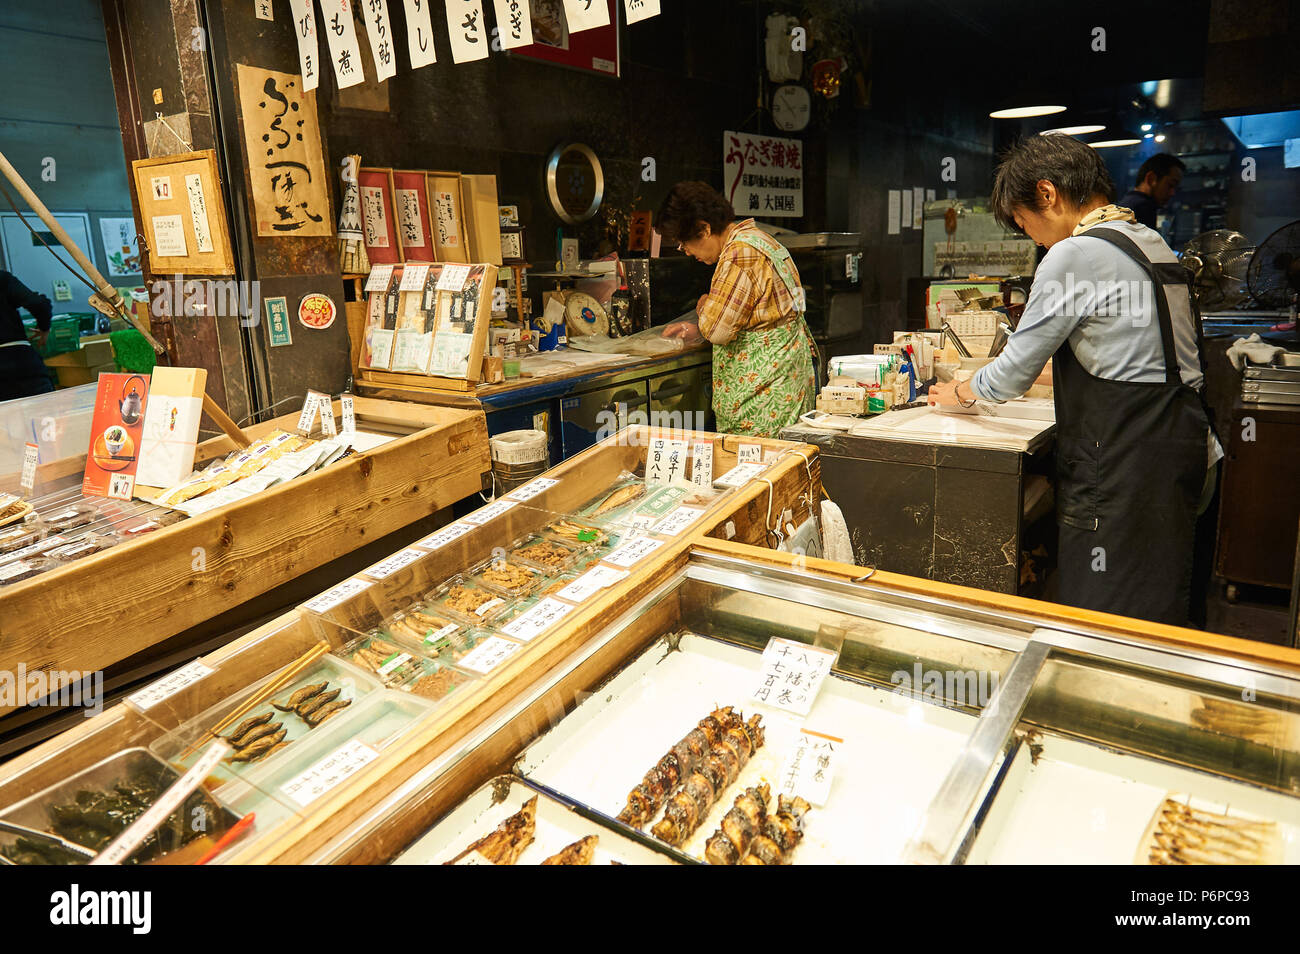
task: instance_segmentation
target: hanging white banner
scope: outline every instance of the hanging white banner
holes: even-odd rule
[[[393,43],[391,22],[388,17],[387,0],[360,0],[378,78],[381,83],[396,73],[395,52]]]
[[[290,0],[295,36],[297,40],[300,65],[304,91],[310,91],[317,88],[319,81],[319,50],[314,7],[311,0]]]
[[[430,7],[431,0],[404,0],[409,53],[412,69],[436,63],[436,54],[434,46]]]
[[[636,23],[660,15],[660,0],[625,0],[626,19],[628,24]]]
[[[365,81],[360,50],[353,20],[351,0],[320,0],[324,23],[324,30],[329,46],[331,58],[338,82],[339,88],[347,88]]]
[[[480,0],[445,0],[447,16],[447,26],[455,63],[470,62],[486,58],[489,54],[488,34]]]
[[[564,9],[570,35],[576,33],[595,28],[609,25],[610,19],[608,6],[605,0],[564,0]]]
[[[533,45],[531,17],[531,8],[529,0],[494,0],[499,39],[503,49],[511,49]]]

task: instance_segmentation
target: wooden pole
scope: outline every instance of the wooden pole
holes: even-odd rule
[[[164,348],[126,305],[116,288],[109,283],[85,254],[76,244],[5,156],[0,151],[0,171],[18,191],[22,198],[50,230],[94,284],[99,298],[116,311],[139,331],[158,354],[163,354]]]

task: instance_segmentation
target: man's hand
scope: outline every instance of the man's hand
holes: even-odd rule
[[[34,335],[33,344],[39,349],[43,349],[46,345],[48,337],[48,332],[46,331],[37,330]]]
[[[701,340],[702,336],[699,331],[698,326],[695,322],[680,321],[667,324],[661,333],[663,337],[672,338],[679,338],[688,343]]]
[[[927,403],[932,406],[960,406],[957,394],[958,381],[938,382],[930,386],[927,396]]]

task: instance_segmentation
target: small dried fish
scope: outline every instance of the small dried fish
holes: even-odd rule
[[[603,514],[618,508],[642,496],[645,491],[645,484],[636,483],[627,485],[611,494],[594,511],[595,515]]]
[[[255,726],[242,737],[228,739],[231,745],[237,749],[242,749],[254,743],[260,739],[274,734],[282,728],[283,722],[272,722]]]
[[[316,710],[309,716],[303,718],[311,728],[315,728],[344,708],[351,704],[351,699],[344,700],[340,699],[329,703]]]
[[[304,719],[314,712],[337,699],[341,692],[340,688],[335,689],[313,696],[299,706],[297,714]]]
[[[250,729],[268,722],[274,717],[274,711],[268,711],[264,715],[252,717],[241,723],[226,739],[229,741],[242,738]]]
[[[285,712],[290,712],[307,699],[323,691],[329,685],[327,680],[322,682],[303,687],[295,691],[284,706],[273,702],[274,707]]]
[[[287,729],[281,729],[277,732],[264,737],[240,750],[228,759],[231,763],[251,762],[263,757],[282,742],[287,734]]]

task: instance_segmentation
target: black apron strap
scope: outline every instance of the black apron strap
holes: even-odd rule
[[[1181,384],[1181,377],[1176,352],[1171,313],[1164,285],[1166,278],[1162,276],[1164,263],[1153,263],[1129,237],[1121,234],[1112,229],[1094,228],[1081,234],[1087,237],[1095,237],[1110,243],[1128,255],[1146,272],[1154,288],[1166,373],[1166,383],[1172,385]],[[1185,274],[1188,270],[1176,263],[1169,263]],[[1176,281],[1183,284],[1186,278],[1179,276]]]

